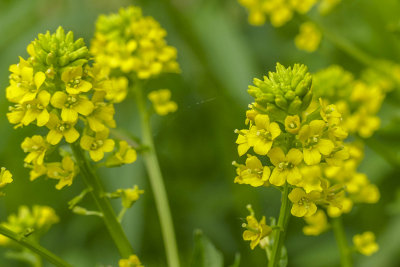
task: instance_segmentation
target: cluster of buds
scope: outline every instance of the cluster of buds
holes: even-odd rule
[[[362,151],[353,144],[348,144],[343,141],[349,135],[344,127],[342,115],[336,105],[327,103],[323,99],[313,97],[312,84],[312,78],[304,65],[296,65],[286,68],[277,63],[276,73],[270,73],[263,81],[255,79],[254,86],[249,86],[249,94],[255,98],[255,102],[250,107],[246,114],[246,122],[248,128],[234,131],[238,134],[237,143],[239,157],[248,154],[244,164],[233,163],[237,168],[237,175],[234,182],[240,184],[246,184],[254,187],[271,186],[282,189],[289,186],[288,198],[292,204],[291,212],[293,216],[305,218],[309,225],[304,229],[306,234],[316,235],[328,229],[326,214],[333,218],[351,210],[353,203],[375,203],[379,198],[379,192],[376,186],[371,184],[364,174],[358,173],[356,169],[362,156]],[[253,153],[248,153],[251,148]]]

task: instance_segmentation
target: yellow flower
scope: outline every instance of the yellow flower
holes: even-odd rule
[[[92,113],[88,116],[86,118],[89,124],[90,129],[96,132],[104,131],[107,127],[112,128],[116,128],[116,123],[114,119],[115,110],[113,104],[108,104],[104,102],[105,92],[98,91],[93,94],[91,101],[94,105],[94,109]]]
[[[84,92],[88,92],[92,87],[91,83],[82,79],[83,70],[81,65],[76,67],[71,67],[66,69],[62,74],[61,78],[64,82],[66,86],[66,90],[69,94],[74,95]]]
[[[349,213],[352,209],[353,205],[353,201],[350,199],[343,196],[337,198],[332,201],[331,202],[327,209],[327,212],[330,217],[338,217],[342,215],[344,213]]]
[[[144,193],[144,190],[139,190],[139,188],[136,184],[133,188],[123,189],[121,189],[117,190],[117,193],[121,195],[122,203],[122,204],[124,208],[129,208],[139,199],[140,195]]]
[[[105,99],[115,103],[119,103],[123,101],[126,97],[128,92],[128,80],[127,78],[122,76],[122,77],[115,78],[111,78],[111,82],[110,86],[111,87],[106,90],[107,95],[106,93]]]
[[[309,235],[316,236],[327,230],[329,226],[328,223],[327,218],[323,210],[319,210],[313,215],[308,217],[304,217],[305,222],[306,220],[307,225],[303,227],[303,232],[305,235]]]
[[[129,164],[134,162],[137,158],[137,154],[136,150],[131,147],[126,141],[120,141],[119,144],[119,149],[114,155],[107,159],[106,165],[110,167],[117,166],[124,164]]]
[[[158,115],[164,116],[177,110],[177,105],[174,101],[170,101],[171,95],[171,94],[170,90],[166,89],[160,89],[162,90],[153,91],[149,93],[148,97],[151,102],[152,102],[154,109]]]
[[[28,167],[32,168],[30,172],[30,181],[33,181],[39,177],[47,174],[47,168],[45,164],[35,164],[35,161],[33,165]]]
[[[290,133],[292,134],[296,134],[299,132],[300,128],[301,125],[299,116],[297,115],[293,115],[295,116],[287,116],[285,119],[285,130]]]
[[[21,58],[20,64],[10,66],[10,70],[12,73],[10,81],[10,86],[6,90],[6,97],[10,102],[19,103],[21,104],[25,102],[34,100],[44,82],[46,78],[45,74],[42,72],[37,72],[34,74],[33,68],[28,65],[29,64]]]
[[[104,156],[104,152],[111,152],[114,148],[115,142],[111,139],[107,139],[109,134],[109,130],[105,129],[104,131],[98,132],[96,133],[94,137],[87,135],[83,135],[80,141],[80,146],[85,150],[89,151],[90,156],[93,161],[100,161]]]
[[[299,183],[302,177],[300,172],[297,166],[302,162],[303,156],[300,150],[294,148],[290,149],[286,156],[280,147],[275,147],[269,151],[268,156],[275,167],[273,171],[269,180],[270,183],[277,186],[282,186],[286,181],[290,184],[295,185]]]
[[[301,14],[305,14],[306,13],[316,4],[317,0],[290,0],[290,3],[293,8],[298,12]]]
[[[75,142],[79,137],[79,133],[74,127],[75,123],[67,122],[60,120],[57,115],[51,113],[49,121],[46,125],[50,130],[48,134],[47,135],[46,140],[52,145],[56,145],[60,142],[63,137],[65,138],[66,142],[71,143]]]
[[[349,158],[349,153],[347,148],[345,147],[342,148],[332,153],[324,158],[327,164],[335,166],[341,166],[343,163],[343,161]]]
[[[72,184],[73,180],[77,173],[77,167],[76,167],[74,162],[70,156],[64,156],[61,163],[60,162],[56,162],[47,164],[47,177],[59,180],[58,184],[56,185],[56,189],[60,190],[65,186],[69,186]]]
[[[310,22],[306,22],[300,25],[300,30],[299,34],[295,37],[295,44],[298,49],[303,50],[309,52],[313,52],[317,50],[319,45],[321,41],[322,35],[320,31],[314,23]]]
[[[329,155],[332,151],[334,149],[334,145],[332,141],[328,139],[323,138],[323,133],[326,126],[325,122],[321,120],[315,120],[311,121],[309,125],[304,125],[301,129],[299,133],[299,139],[303,145],[303,152],[305,164],[312,165],[318,164],[321,160],[321,154],[325,155]]]
[[[127,259],[123,259],[119,260],[119,267],[143,267],[139,259],[136,255],[132,255]]]
[[[260,155],[266,155],[272,147],[273,140],[279,136],[281,132],[278,124],[274,122],[270,123],[269,116],[262,114],[258,114],[255,118],[255,125],[251,127],[249,132],[248,139],[250,144],[253,148],[254,152]]]
[[[302,176],[302,180],[295,186],[302,187],[305,191],[307,193],[311,193],[309,192],[316,191],[320,192],[324,189],[321,186],[321,176],[322,178],[321,167],[318,165],[314,165],[312,166],[304,166],[300,169]]]
[[[93,111],[94,107],[93,103],[84,96],[76,95],[68,95],[62,91],[58,91],[53,94],[51,100],[51,104],[56,108],[61,109],[61,117],[63,121],[72,123],[78,121],[78,113],[82,115],[87,116]]]
[[[24,162],[29,163],[33,162],[40,165],[43,164],[44,157],[47,150],[49,146],[48,144],[42,136],[38,135],[35,135],[30,138],[31,137],[26,137],[22,143],[21,146],[25,153],[30,153],[25,157]]]
[[[246,165],[237,165],[237,172],[238,176],[235,178],[234,182],[240,184],[248,184],[254,187],[258,187],[266,184],[267,183],[271,172],[268,166],[263,167],[261,161],[255,156],[248,155],[248,157],[246,160]]]
[[[28,125],[35,120],[37,120],[37,126],[41,127],[42,126],[43,126],[48,122],[49,118],[49,114],[47,110],[47,107],[49,103],[50,99],[50,93],[44,90],[42,90],[37,94],[37,98],[31,101],[25,103],[24,105],[26,109],[26,112],[21,120],[21,122],[24,126]]]
[[[324,121],[328,123],[329,126],[339,125],[341,121],[342,117],[341,113],[339,112],[337,106],[332,104],[328,105],[320,98],[319,100],[321,108],[320,113],[320,114]]]
[[[379,246],[375,241],[375,236],[373,232],[368,231],[361,234],[355,235],[353,238],[353,242],[357,251],[364,255],[369,256],[373,254],[379,250]]]
[[[238,148],[237,148],[239,156],[241,156],[245,154],[248,150],[250,147],[250,145],[248,139],[249,130],[244,129],[242,130],[235,130],[235,133],[238,133],[238,137],[236,141],[236,144],[238,144]]]
[[[293,204],[293,205],[291,209],[291,214],[297,217],[306,217],[311,216],[316,213],[317,209],[317,207],[314,201],[317,200],[320,196],[319,192],[313,191],[309,193],[304,192],[304,190],[300,188],[295,188],[290,192],[288,197]]]
[[[13,181],[12,176],[12,175],[5,167],[1,167],[0,178],[0,188],[5,186],[7,184],[11,183]]]
[[[22,127],[23,125],[21,122],[24,117],[26,113],[26,105],[17,104],[13,106],[9,106],[9,112],[6,114],[7,116],[8,121],[12,124],[16,124],[16,126],[14,128]]]
[[[250,241],[250,247],[252,250],[259,244],[261,240],[270,234],[271,234],[272,230],[270,226],[266,225],[266,219],[264,215],[259,223],[253,214],[250,215],[246,217],[247,224],[245,223],[244,222],[243,227],[247,229],[243,232],[243,239],[246,241]]]
[[[280,27],[282,26],[292,19],[293,15],[293,12],[289,5],[286,4],[286,3],[282,3],[272,11],[270,15],[271,24],[275,27]]]

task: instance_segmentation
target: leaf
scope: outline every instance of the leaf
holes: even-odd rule
[[[202,230],[195,230],[194,237],[194,241],[195,243],[194,247],[194,251],[191,264],[191,267],[223,267],[223,256],[221,252],[215,248],[215,247],[207,237],[203,235]],[[236,258],[233,266],[237,266],[236,264]]]

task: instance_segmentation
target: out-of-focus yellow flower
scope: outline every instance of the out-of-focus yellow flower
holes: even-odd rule
[[[170,100],[171,96],[171,91],[167,89],[160,89],[162,90],[153,91],[149,93],[148,97],[151,102],[152,102],[154,109],[158,115],[164,116],[168,114],[168,113],[172,113],[176,111],[178,107],[176,103],[175,102]]]
[[[298,49],[303,50],[309,52],[313,52],[317,50],[319,45],[321,41],[322,35],[320,31],[314,23],[310,22],[306,22],[300,25],[300,30],[299,34],[295,37],[295,44]]]
[[[268,166],[263,167],[261,161],[255,156],[248,155],[248,157],[246,160],[246,165],[238,165],[234,162],[237,167],[237,176],[235,178],[234,182],[240,184],[248,184],[254,187],[258,187],[266,184],[267,183],[271,172]]]
[[[140,190],[138,186],[136,184],[133,188],[123,189],[119,189],[118,188],[117,193],[121,195],[122,204],[124,208],[130,208],[139,198],[141,194],[144,194],[144,190]]]
[[[4,167],[1,167],[0,176],[0,188],[4,187],[7,184],[11,183],[13,181],[11,172]]]
[[[40,165],[43,164],[44,157],[46,152],[49,147],[49,145],[43,137],[39,135],[35,135],[30,138],[31,137],[26,137],[22,143],[21,146],[25,153],[30,153],[25,157],[24,162],[29,163],[33,162]]]
[[[123,259],[119,260],[119,267],[144,267],[141,263],[139,259],[136,255],[132,255],[127,259]]]
[[[369,256],[373,254],[379,250],[379,246],[375,241],[375,236],[373,232],[368,231],[361,234],[355,235],[353,238],[353,242],[357,251],[364,255]]]
[[[328,223],[327,218],[323,210],[319,210],[313,215],[308,217],[304,217],[305,222],[306,220],[307,225],[303,227],[303,232],[305,235],[309,235],[316,236],[327,230],[329,226]]]
[[[309,192],[316,191],[320,192],[322,191],[321,182],[322,175],[321,168],[319,165],[314,165],[310,166],[304,166],[300,168],[301,174],[302,174],[302,178],[301,180],[296,186],[300,187],[304,189],[306,193],[311,193]]]
[[[300,121],[300,117],[297,115],[293,115],[295,116],[287,116],[285,119],[285,130],[290,133],[293,134],[297,134],[300,129],[301,124]]]
[[[105,99],[106,99],[114,103],[119,103],[123,101],[126,97],[128,92],[128,80],[126,77],[120,76],[122,77],[115,77],[111,78],[111,82],[110,86],[111,87],[106,90],[107,95],[106,93]]]

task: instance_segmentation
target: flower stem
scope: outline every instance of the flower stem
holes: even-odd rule
[[[349,248],[345,232],[343,226],[342,219],[343,218],[340,217],[336,218],[332,218],[331,223],[332,221],[332,226],[336,240],[339,249],[341,261],[341,266],[344,267],[352,267],[353,265],[350,248]]]
[[[133,254],[133,249],[126,236],[123,230],[121,225],[118,220],[109,200],[105,195],[102,183],[98,177],[92,169],[90,164],[84,154],[78,143],[73,143],[71,146],[75,156],[85,183],[89,190],[98,208],[103,215],[103,219],[108,230],[113,240],[119,251],[121,257],[126,258]]]
[[[72,265],[71,265],[60,258],[37,243],[20,234],[18,234],[12,231],[1,225],[0,226],[0,234],[5,236],[13,240],[22,246],[27,248],[52,263],[56,266],[63,267],[72,267]]]
[[[150,118],[147,108],[146,110],[145,100],[142,91],[143,89],[137,81],[134,91],[140,115],[142,138],[142,144],[148,148],[148,149],[143,152],[143,158],[149,177],[150,182],[153,192],[161,226],[168,264],[171,267],[179,267],[180,265],[173,223],[167,195],[161,171],[156,154],[156,152],[152,135],[150,123]]]
[[[277,228],[275,232],[273,244],[272,251],[269,262],[268,267],[274,267],[278,266],[281,256],[282,247],[283,245],[287,230],[288,222],[289,222],[290,214],[291,203],[288,198],[289,192],[289,186],[286,182],[282,195],[280,212],[278,220]]]

